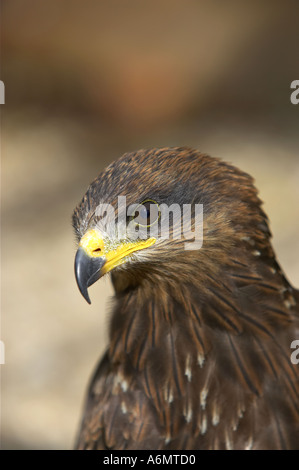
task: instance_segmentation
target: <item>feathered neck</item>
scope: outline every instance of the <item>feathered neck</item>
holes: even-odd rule
[[[204,448],[206,442],[212,442],[214,448],[249,448],[254,444],[251,437],[259,423],[257,400],[260,404],[266,400],[264,377],[275,387],[276,380],[281,373],[282,366],[277,364],[277,356],[281,359],[286,376],[281,379],[289,390],[292,408],[298,413],[297,395],[292,388],[295,372],[285,351],[291,340],[291,331],[281,326],[290,324],[296,310],[288,302],[295,303],[294,297],[297,293],[292,291],[283,276],[273,272],[268,283],[259,275],[257,269],[249,270],[246,264],[232,261],[231,267],[227,266],[225,273],[214,279],[211,275],[203,290],[194,277],[193,282],[165,285],[146,281],[133,285],[114,274],[113,281],[117,291],[110,329],[110,340],[109,355],[112,368],[122,379],[125,387],[143,389],[160,416],[166,444],[172,442],[172,435],[179,435],[180,427],[186,428],[192,436],[198,436],[198,445]],[[247,432],[243,433],[241,443],[235,430],[246,422]],[[204,440],[208,432],[211,439]]]

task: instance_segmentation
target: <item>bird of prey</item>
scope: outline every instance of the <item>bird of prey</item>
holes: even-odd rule
[[[299,291],[290,285],[277,261],[270,242],[271,234],[252,177],[229,164],[189,148],[158,148],[127,153],[107,167],[93,182],[73,214],[73,224],[79,245],[75,260],[75,272],[78,288],[89,303],[88,287],[110,271],[115,293],[109,333],[109,346],[94,375],[90,385],[76,449],[156,449],[160,450],[227,449],[299,449],[299,365],[291,360],[293,341],[299,338]],[[170,209],[168,237],[162,230],[162,206]],[[184,208],[191,207],[189,228],[182,231]],[[192,246],[197,229],[202,235],[202,241]],[[125,211],[119,209],[119,196],[126,204]],[[202,207],[201,216],[197,217],[195,206]],[[171,205],[179,210],[171,212]]]

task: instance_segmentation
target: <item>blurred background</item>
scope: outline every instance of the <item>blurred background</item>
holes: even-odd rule
[[[114,0],[107,2],[96,0],[2,0],[1,5],[1,79],[6,85],[6,104],[1,106],[2,168],[2,306],[1,337],[6,349],[6,364],[1,366],[2,449],[72,449],[80,419],[85,391],[91,374],[107,343],[107,324],[109,320],[109,299],[112,294],[109,277],[105,278],[90,289],[92,305],[86,303],[77,289],[73,272],[73,261],[76,248],[71,226],[71,213],[90,183],[105,166],[125,152],[148,147],[186,145],[231,162],[253,175],[271,222],[274,247],[281,265],[292,284],[299,288],[299,107],[290,103],[290,83],[299,78],[299,1],[240,1]]]

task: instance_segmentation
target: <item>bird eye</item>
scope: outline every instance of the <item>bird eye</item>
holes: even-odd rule
[[[144,201],[135,209],[134,217],[133,215],[134,221],[134,222],[143,227],[149,227],[155,223],[157,222],[160,217],[160,211],[159,206],[155,201],[148,199]]]

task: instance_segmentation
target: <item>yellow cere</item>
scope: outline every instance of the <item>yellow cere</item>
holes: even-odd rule
[[[79,246],[83,248],[89,256],[94,257],[99,257],[103,256],[104,248],[104,242],[97,231],[95,230],[91,230],[87,232],[86,232],[84,236],[82,237],[80,241]]]
[[[126,257],[136,251],[144,249],[154,244],[157,240],[153,237],[145,240],[139,240],[132,242],[128,242],[120,241],[120,244],[112,249],[105,246],[104,242],[99,233],[95,230],[89,230],[82,238],[79,244],[79,246],[83,248],[90,257],[98,257],[105,256],[106,262],[102,269],[103,274],[124,263]]]

